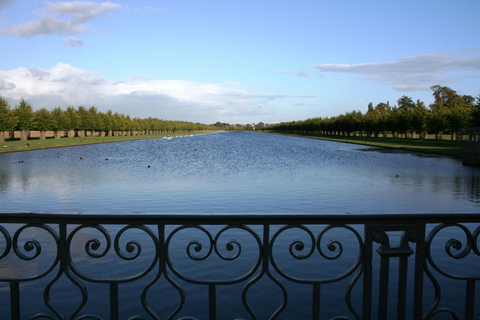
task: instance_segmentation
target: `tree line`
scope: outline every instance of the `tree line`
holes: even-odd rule
[[[469,95],[460,95],[454,90],[448,87],[436,85],[431,87],[433,91],[434,102],[427,107],[421,100],[414,102],[411,97],[405,95],[397,100],[397,105],[391,106],[388,101],[374,106],[370,102],[367,112],[353,111],[334,117],[320,118],[313,118],[302,121],[283,122],[278,124],[268,126],[268,130],[326,134],[344,135],[348,136],[355,135],[374,137],[381,135],[385,137],[390,133],[395,137],[415,138],[418,133],[420,139],[424,139],[428,133],[435,134],[436,140],[441,140],[444,133],[450,133],[452,139],[460,139],[464,130],[474,127],[480,127],[480,94],[476,99]]]
[[[49,110],[45,108],[34,111],[32,105],[22,98],[18,104],[12,109],[8,101],[0,95],[0,141],[4,141],[4,132],[21,131],[21,140],[27,140],[30,131],[40,131],[40,139],[45,139],[45,131],[53,131],[55,134],[55,138],[60,138],[62,132],[68,132],[68,136],[85,136],[85,132],[89,132],[93,135],[121,135],[144,134],[167,133],[185,131],[218,130],[217,126],[181,121],[169,121],[150,117],[145,119],[137,118],[132,118],[128,115],[121,114],[110,110],[106,112],[101,112],[94,106],[87,108],[83,106],[76,107],[70,106],[64,110],[59,107]]]

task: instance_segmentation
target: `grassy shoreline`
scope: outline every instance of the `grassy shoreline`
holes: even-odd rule
[[[384,148],[395,149],[427,153],[440,155],[444,155],[457,158],[462,158],[462,154],[464,150],[462,144],[449,140],[437,140],[428,138],[424,140],[416,139],[392,138],[355,137],[326,135],[302,133],[291,133],[275,132],[271,131],[270,133],[286,135],[300,137],[331,141],[363,145],[374,146]]]
[[[202,131],[183,132],[147,135],[127,136],[112,136],[98,137],[100,136],[74,137],[71,138],[65,137],[59,139],[49,138],[44,140],[36,139],[30,139],[27,141],[21,141],[18,139],[7,140],[0,143],[0,153],[27,151],[43,149],[60,148],[77,146],[104,143],[109,143],[126,141],[151,139],[167,137],[203,134],[215,132],[219,130],[208,130]],[[11,150],[13,146],[15,150]],[[8,147],[3,147],[5,145]]]

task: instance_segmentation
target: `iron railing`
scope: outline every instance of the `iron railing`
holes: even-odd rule
[[[480,297],[475,294],[480,285],[480,252],[479,248],[480,214],[334,215],[113,215],[30,214],[0,214],[0,313],[2,318],[23,319],[319,319],[474,319],[480,316]]]

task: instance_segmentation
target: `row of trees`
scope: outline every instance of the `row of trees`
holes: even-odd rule
[[[376,104],[375,108],[371,102],[368,106],[368,111],[364,113],[357,111],[348,112],[339,116],[327,118],[313,118],[302,121],[286,122],[269,126],[267,129],[281,131],[297,131],[328,134],[356,135],[357,134],[377,137],[382,133],[385,137],[389,132],[395,137],[400,135],[414,138],[418,132],[420,139],[424,139],[428,132],[435,134],[437,139],[442,139],[443,133],[452,133],[452,139],[459,138],[462,130],[473,127],[480,127],[480,94],[476,99],[469,95],[460,95],[454,90],[450,88],[436,85],[431,87],[435,101],[427,107],[419,99],[415,102],[409,97],[405,95],[398,99],[396,106],[391,106],[389,102]]]
[[[59,107],[52,109],[51,111],[44,108],[34,111],[32,107],[27,101],[23,99],[12,109],[7,99],[0,95],[0,141],[4,141],[4,131],[22,131],[21,140],[27,140],[29,131],[40,131],[40,139],[45,139],[45,131],[54,131],[56,139],[60,137],[60,132],[68,132],[80,136],[84,135],[86,131],[90,131],[95,135],[97,132],[108,135],[131,134],[142,134],[163,133],[183,131],[194,131],[220,129],[216,127],[198,123],[179,121],[167,121],[151,117],[146,119],[136,118],[132,118],[128,115],[120,114],[116,112],[108,111],[105,113],[100,111],[94,106],[88,108],[81,106],[77,108],[71,106],[64,110]]]

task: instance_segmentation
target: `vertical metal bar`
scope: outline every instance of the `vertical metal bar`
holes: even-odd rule
[[[268,262],[270,254],[269,249],[269,229],[270,225],[268,224],[264,224],[263,233],[263,248],[262,252],[263,256],[263,269],[265,272],[268,268]]]
[[[10,292],[11,312],[11,317],[13,320],[18,319],[20,319],[20,307],[19,286],[19,282],[17,281],[11,281],[10,284]]]
[[[159,272],[165,272],[167,255],[165,245],[165,226],[164,224],[160,224],[156,227],[158,227],[158,237],[159,243],[158,241],[159,249],[158,247],[159,261],[159,268],[160,268]]]
[[[321,286],[320,283],[317,282],[313,284],[313,293],[312,304],[313,308],[312,315],[312,319],[320,319],[320,290]]]
[[[475,297],[475,281],[471,279],[467,280],[466,292],[465,313],[465,319],[474,319],[474,315]]]
[[[119,318],[118,304],[118,283],[114,282],[110,282],[110,308],[111,320],[115,320]]]
[[[402,255],[404,256],[399,257],[398,285],[397,308],[397,320],[405,319],[406,313],[406,292],[407,282],[408,256]]]
[[[383,320],[383,319],[387,320],[388,292],[389,268],[389,257],[382,255],[380,265],[380,274],[379,293],[379,297],[378,312],[377,319]]]
[[[413,315],[413,319],[422,319],[423,296],[424,270],[426,262],[426,255],[425,232],[426,224],[424,223],[421,225],[417,226],[417,240],[416,245],[415,264],[414,287]]]
[[[213,284],[209,284],[209,319],[211,320],[215,320],[216,318],[216,286]]]
[[[370,226],[366,224],[364,229],[365,245],[364,258],[363,263],[364,267],[363,282],[363,300],[362,319],[367,320],[371,320],[372,295],[372,241],[373,233]]]

